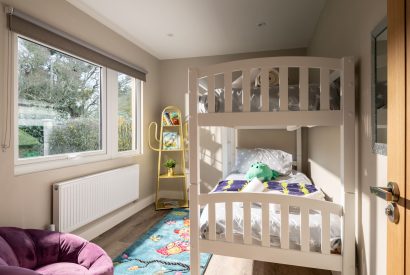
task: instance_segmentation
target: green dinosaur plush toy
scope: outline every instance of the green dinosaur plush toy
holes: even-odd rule
[[[256,177],[257,178],[262,181],[267,181],[272,180],[278,177],[279,173],[273,170],[267,165],[261,162],[257,162],[253,164],[252,164],[248,171],[247,172],[245,178],[249,181]]]

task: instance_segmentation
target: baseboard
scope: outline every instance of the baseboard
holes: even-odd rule
[[[137,213],[154,202],[155,200],[155,193],[145,198],[137,200],[137,201],[121,208],[95,221],[88,225],[76,230],[70,233],[75,234],[87,240],[91,240],[102,234],[133,215]]]

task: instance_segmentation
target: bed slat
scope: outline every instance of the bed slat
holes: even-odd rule
[[[215,80],[214,75],[209,75],[208,78],[208,113],[214,113],[215,111]]]
[[[250,72],[249,70],[245,70],[241,73],[243,73],[243,80],[242,84],[243,94],[243,112],[250,112]]]
[[[262,108],[261,112],[268,112],[269,110],[269,68],[262,68],[261,73],[261,92]]]
[[[329,80],[329,69],[321,68],[320,71],[320,110],[329,110],[329,85],[330,87]]]
[[[289,205],[287,204],[281,204],[281,221],[280,238],[281,248],[286,249],[290,248],[289,247]]]
[[[279,70],[279,110],[282,111],[287,111],[288,109],[288,68],[286,67],[280,67]]]
[[[330,254],[330,212],[327,210],[322,210],[321,213],[322,217],[322,221],[321,244],[321,249],[323,254]]]
[[[309,243],[310,241],[310,236],[309,217],[309,209],[306,207],[301,207],[300,211],[301,213],[301,225],[300,230],[301,246],[301,250],[304,251],[308,252],[310,249]]]
[[[232,72],[228,71],[224,73],[224,80],[225,84],[224,85],[225,90],[224,93],[225,98],[224,102],[225,106],[225,112],[229,112],[228,113],[232,112]]]
[[[269,213],[269,203],[263,203],[262,206],[262,246],[269,247],[270,247],[270,234]]]
[[[216,228],[215,209],[215,205],[214,203],[210,203],[208,206],[208,211],[209,235],[209,240],[216,240]]]
[[[229,242],[233,242],[233,213],[232,202],[225,202],[225,204],[226,210],[225,208],[226,214],[226,229],[225,227],[226,241]]]
[[[244,219],[243,218],[244,226],[244,243],[247,244],[252,244],[252,240],[251,223],[251,203],[249,202],[245,202],[243,203]]]
[[[309,82],[308,75],[308,68],[302,66],[299,70],[299,84],[300,88],[299,90],[300,110],[302,111],[306,111],[308,110],[309,92],[309,85],[308,80]]]

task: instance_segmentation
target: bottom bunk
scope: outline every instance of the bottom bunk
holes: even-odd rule
[[[286,264],[303,266],[338,271],[342,271],[342,215],[343,209],[341,205],[324,200],[324,194],[314,186],[303,173],[293,171],[286,176],[279,177],[273,181],[262,182],[255,178],[251,181],[246,180],[245,175],[240,173],[232,173],[224,180],[219,182],[209,194],[200,194],[198,198],[198,207],[202,209],[199,221],[199,251],[217,254]]]

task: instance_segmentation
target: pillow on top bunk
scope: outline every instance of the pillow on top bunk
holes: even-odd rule
[[[245,174],[254,162],[262,162],[268,165],[272,169],[278,172],[283,175],[288,175],[292,170],[292,155],[280,150],[260,148],[249,149],[241,148],[236,149],[236,160],[235,164],[234,171]]]

